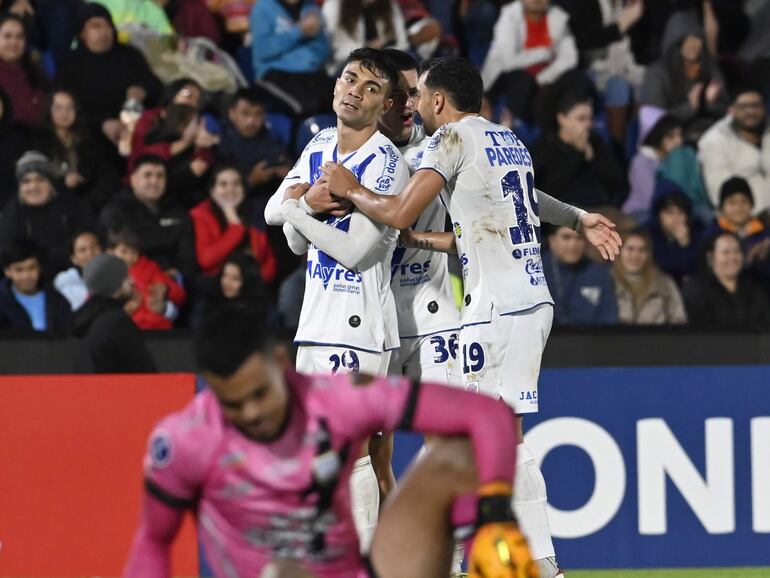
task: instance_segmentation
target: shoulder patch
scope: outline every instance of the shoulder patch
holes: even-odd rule
[[[427,150],[433,150],[437,149],[444,135],[449,129],[451,126],[451,124],[444,124],[434,133],[430,139],[427,146]]]
[[[321,130],[312,138],[308,145],[327,143],[333,140],[336,136],[336,127],[329,127]]]
[[[171,439],[167,432],[163,430],[158,430],[152,437],[149,443],[149,453],[152,463],[153,469],[162,469],[168,466],[171,462],[173,458],[173,448]]]

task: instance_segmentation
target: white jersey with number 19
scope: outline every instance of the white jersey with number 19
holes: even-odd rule
[[[493,310],[500,315],[526,311],[545,303],[553,304],[543,271],[540,249],[540,224],[532,160],[526,148],[511,130],[474,115],[443,126],[434,134],[422,157],[419,170],[435,170],[445,179],[446,185],[441,193],[441,198],[452,220],[460,260],[462,265],[465,294],[461,319],[464,325],[491,321]]]

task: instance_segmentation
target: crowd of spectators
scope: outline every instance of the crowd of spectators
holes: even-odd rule
[[[486,88],[483,115],[512,129],[532,149],[537,187],[564,201],[607,214],[616,221],[626,241],[619,259],[612,266],[598,262],[575,232],[562,228],[545,233],[544,270],[556,303],[557,324],[686,324],[708,327],[770,327],[770,127],[765,110],[770,100],[770,0],[421,0],[1,0],[0,11],[0,329],[84,335],[97,317],[121,299],[126,317],[111,315],[123,334],[127,317],[141,330],[196,326],[205,312],[225,300],[238,300],[265,311],[277,326],[295,327],[305,265],[287,248],[280,230],[264,226],[263,207],[314,131],[333,122],[331,100],[335,75],[349,52],[363,45],[411,51],[419,60],[457,53],[468,57],[481,72]],[[126,264],[126,281],[94,293],[88,289],[88,264],[104,253]]]

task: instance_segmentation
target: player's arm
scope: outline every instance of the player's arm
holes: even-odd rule
[[[408,228],[400,231],[399,242],[402,246],[409,248],[415,248],[432,251],[457,254],[456,242],[454,234],[450,232],[418,232]]]
[[[560,201],[538,189],[536,189],[541,220],[557,226],[566,226],[578,232],[591,244],[596,248],[604,259],[613,261],[619,253],[622,242],[620,236],[615,229],[616,225],[609,219],[598,213],[589,213],[579,208]]]
[[[181,526],[184,516],[184,509],[173,508],[147,492],[143,499],[143,506],[140,525],[135,535],[126,566],[123,573],[124,578],[168,578],[171,574],[170,552],[172,544]]]
[[[307,239],[300,232],[295,229],[291,223],[287,222],[283,224],[282,229],[290,250],[296,255],[302,255],[307,252],[309,243]]]
[[[353,174],[340,164],[327,163],[321,168],[328,180],[329,189],[335,196],[350,201],[363,213],[375,221],[400,230],[408,227],[417,220],[422,213],[443,188],[445,184],[444,177],[434,170],[418,170],[410,180],[403,192],[397,196],[377,194],[357,182]]]

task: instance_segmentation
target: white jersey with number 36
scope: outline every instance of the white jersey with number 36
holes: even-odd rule
[[[446,184],[440,195],[452,220],[460,260],[462,265],[465,294],[461,318],[464,325],[491,320],[493,307],[498,315],[525,311],[544,303],[553,303],[543,271],[540,249],[540,224],[531,155],[521,141],[508,129],[477,116],[468,116],[459,121],[442,126],[433,136],[422,157],[419,170],[434,170],[444,177]]]

